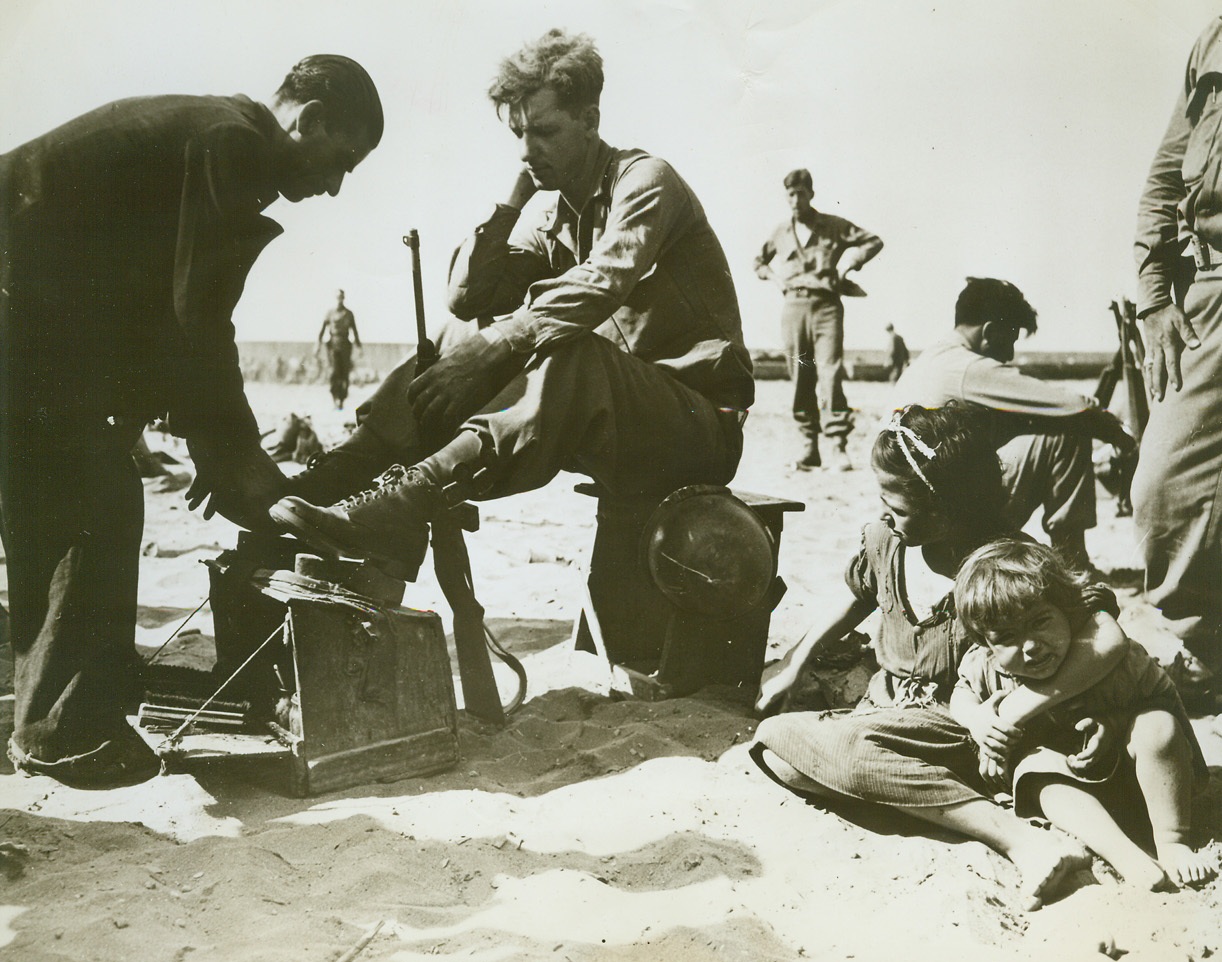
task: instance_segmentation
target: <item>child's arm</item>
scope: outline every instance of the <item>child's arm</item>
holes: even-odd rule
[[[997,713],[1000,718],[1016,725],[1022,725],[1037,715],[1091,688],[1115,668],[1124,657],[1128,646],[1128,640],[1114,618],[1105,612],[1097,612],[1090,619],[1079,634],[1073,638],[1069,651],[1057,672],[1051,678],[1039,680],[1025,680],[1022,686],[1009,693],[998,706]]]
[[[980,750],[980,773],[988,782],[1004,782],[1010,754],[1023,734],[1020,728],[1000,719],[996,713],[996,704],[1004,695],[1000,691],[985,701],[962,678],[952,692],[948,710],[958,723],[969,731]]]
[[[805,667],[817,654],[821,647],[838,640],[855,628],[878,607],[873,600],[864,601],[851,596],[841,608],[832,612],[830,621],[820,630],[811,629],[802,638],[781,660],[761,682],[760,691],[755,708],[765,715],[769,710],[778,706],[780,701],[800,677]]]

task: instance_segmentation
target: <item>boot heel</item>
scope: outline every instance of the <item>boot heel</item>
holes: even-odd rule
[[[395,559],[370,558],[369,563],[381,572],[391,578],[404,582],[414,583],[418,576],[420,564],[412,564]]]

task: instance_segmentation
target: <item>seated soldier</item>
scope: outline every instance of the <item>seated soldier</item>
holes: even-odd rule
[[[728,484],[742,452],[742,423],[755,394],[749,356],[743,344],[738,303],[724,253],[693,191],[667,163],[638,150],[613,149],[599,137],[602,60],[589,37],[553,30],[504,61],[488,92],[499,114],[519,141],[522,163],[507,197],[457,250],[449,279],[450,307],[467,331],[446,328],[438,361],[417,374],[414,358],[395,370],[358,413],[360,424],[353,436],[292,481],[290,496],[272,506],[271,517],[320,550],[371,559],[402,577],[413,577],[427,545],[427,523],[460,499],[500,497],[541,487],[563,470],[587,474],[614,495],[661,497],[692,483]],[[537,191],[556,193],[524,218],[522,209]],[[518,390],[512,401],[487,402],[513,381]]]
[[[1012,528],[1020,530],[1040,504],[1044,507],[1043,527],[1051,543],[1073,567],[1088,571],[1091,566],[1085,543],[1085,531],[1096,524],[1096,499],[1091,446],[1092,437],[1114,446],[1122,453],[1133,451],[1135,442],[1114,414],[1100,408],[1094,399],[1021,372],[1011,364],[1019,331],[1036,331],[1036,313],[1015,285],[993,278],[969,278],[956,303],[953,336],[921,352],[900,377],[892,395],[892,406],[898,410],[911,403],[934,408],[952,400],[974,403],[991,411],[990,421],[1010,498],[1006,519]]]

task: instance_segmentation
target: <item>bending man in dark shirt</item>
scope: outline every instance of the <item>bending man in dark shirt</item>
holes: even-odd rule
[[[168,412],[172,429],[186,438],[197,473],[188,501],[248,527],[266,526],[265,506],[282,492],[284,478],[259,445],[259,430],[243,391],[231,315],[256,256],[282,229],[261,213],[272,201],[338,193],[343,179],[381,139],[383,120],[378,94],[364,69],[348,58],[324,55],[299,62],[266,105],[243,97],[162,96],[122,100],[90,112],[0,157],[0,526],[7,555],[15,664],[15,722],[8,750],[17,768],[88,787],[140,780],[157,772],[157,759],[125,722],[124,709],[139,692],[134,638],[138,565],[143,523],[142,485],[130,453],[146,423]]]
[[[503,62],[489,95],[521,146],[522,163],[507,196],[455,254],[449,285],[450,308],[466,324],[446,329],[438,362],[413,380],[414,362],[396,370],[358,414],[361,423],[354,436],[290,484],[295,495],[272,507],[272,516],[320,549],[374,559],[411,578],[426,549],[427,521],[456,499],[499,497],[540,487],[562,470],[586,474],[614,494],[662,497],[684,484],[729,482],[742,452],[742,421],[755,393],[749,358],[743,345],[738,305],[725,256],[693,191],[668,164],[641,151],[612,148],[599,138],[602,61],[590,39],[553,30]],[[397,461],[375,487],[330,508],[321,508],[368,485],[373,475]],[[513,401],[488,404],[495,394],[524,372]],[[523,209],[539,190],[553,195],[524,216]]]

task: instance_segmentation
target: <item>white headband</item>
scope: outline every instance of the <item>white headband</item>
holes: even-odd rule
[[[936,450],[924,443],[914,431],[903,424],[902,420],[911,408],[907,407],[902,410],[895,411],[890,421],[885,425],[884,430],[895,435],[900,449],[915,473],[932,493],[936,493],[933,485],[922,471],[915,458],[909,445],[931,461],[936,458]]]

